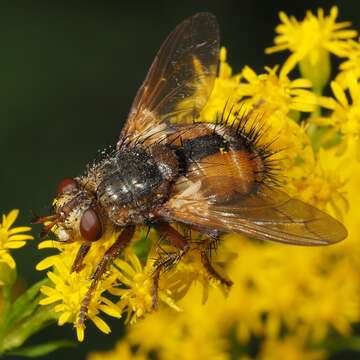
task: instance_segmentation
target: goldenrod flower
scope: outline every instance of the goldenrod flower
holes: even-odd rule
[[[347,72],[341,84],[337,81],[333,81],[330,83],[334,98],[326,97],[322,97],[318,100],[320,105],[328,109],[332,110],[332,114],[327,118],[321,119],[320,124],[331,125],[332,127],[331,133],[335,136],[339,132],[343,137],[343,149],[350,143],[357,144],[358,156],[360,156],[360,144],[359,140],[360,132],[360,85],[356,75],[354,72]]]
[[[144,268],[134,252],[129,248],[125,253],[125,260],[119,259],[115,260],[114,264],[118,271],[117,278],[121,287],[113,288],[109,292],[120,297],[118,305],[122,312],[127,313],[127,320],[131,323],[135,323],[137,319],[153,311],[153,305],[152,301],[153,293],[153,276],[155,269],[154,264],[155,258],[150,255],[149,254],[147,263]],[[177,311],[180,311],[179,307],[177,306],[172,298],[170,289],[164,288],[164,290],[160,284],[158,291],[158,299],[159,301],[168,305]]]
[[[265,67],[265,73],[258,74],[247,65],[239,74],[232,75],[231,67],[226,61],[226,51],[223,47],[220,54],[221,60],[219,74],[216,80],[214,89],[207,104],[200,115],[201,121],[214,122],[225,109],[225,117],[232,109],[229,119],[230,125],[236,116],[241,117],[246,115],[251,109],[256,108],[249,123],[264,123],[266,131],[260,138],[260,142],[267,143],[276,139],[273,145],[273,151],[287,149],[289,150],[280,154],[280,158],[293,159],[304,155],[304,148],[310,147],[311,143],[303,127],[298,124],[296,120],[301,112],[306,113],[314,111],[318,105],[318,99],[311,89],[311,81],[301,78],[292,80],[280,70],[277,66],[273,68]]]
[[[346,192],[345,188],[348,178],[344,174],[342,170],[346,165],[345,161],[341,161],[334,151],[320,149],[317,153],[313,153],[313,149],[309,149],[311,153],[306,156],[301,157],[303,163],[295,163],[289,171],[285,180],[285,185],[289,194],[317,207],[317,208],[325,210],[331,213],[341,220],[348,209],[348,203],[346,199]]]
[[[230,234],[223,236],[213,262],[222,265],[218,269],[235,282],[230,291],[226,292],[219,282],[209,277],[201,261],[197,234],[191,233],[191,248],[177,264],[161,274],[158,293],[159,307],[157,313],[152,310],[153,275],[156,270],[156,258],[162,255],[161,251],[154,252],[158,245],[159,237],[154,232],[146,239],[138,231],[131,246],[109,268],[93,295],[89,309],[89,317],[104,333],[111,331],[100,317],[101,311],[116,317],[122,316],[130,325],[125,336],[112,352],[89,355],[91,360],[105,356],[109,358],[210,359],[226,360],[238,355],[237,350],[245,351],[255,337],[259,343],[259,352],[255,358],[262,360],[277,358],[292,359],[324,359],[327,350],[314,350],[311,346],[319,347],[331,337],[349,336],[355,323],[360,322],[360,257],[357,242],[360,236],[359,205],[360,163],[356,161],[354,148],[360,149],[359,143],[360,127],[359,84],[360,64],[356,59],[356,43],[345,41],[357,35],[355,31],[348,29],[350,22],[336,23],[337,8],[333,7],[327,17],[320,8],[315,16],[310,11],[301,22],[280,12],[282,23],[277,29],[276,45],[267,52],[288,49],[293,52],[283,65],[272,68],[266,67],[264,73],[258,75],[249,65],[236,75],[226,60],[226,48],[221,48],[219,73],[209,100],[200,115],[202,121],[214,122],[227,104],[226,112],[232,110],[230,121],[234,120],[236,111],[255,111],[254,120],[260,114],[266,130],[261,141],[268,142],[276,138],[270,150],[282,150],[279,156],[285,159],[283,183],[286,191],[291,195],[343,219],[349,230],[349,237],[344,243],[328,248],[301,248],[261,242],[238,235]],[[79,273],[70,274],[70,268],[79,245],[59,247],[60,253],[46,258],[38,265],[38,269],[52,267],[48,274],[52,284],[42,289],[44,295],[43,304],[54,304],[54,311],[59,312],[59,325],[68,322],[76,324],[80,304],[89,284],[88,278],[106,250],[115,241],[114,234],[106,234],[94,244],[84,261],[85,268]],[[329,78],[329,53],[349,58],[342,66],[342,76],[331,83],[333,97],[315,96],[314,87],[322,87]],[[303,78],[293,79],[288,73],[299,62]],[[78,328],[78,338],[82,341],[84,329]],[[320,114],[319,105],[331,112]],[[161,245],[165,253],[175,249]],[[47,247],[53,243],[46,242],[41,247]],[[218,290],[223,290],[227,296],[222,296]],[[202,67],[195,62],[198,72]]]
[[[6,263],[10,268],[14,269],[16,266],[15,262],[9,251],[11,249],[15,249],[23,247],[26,243],[27,240],[33,239],[33,236],[23,233],[31,230],[31,228],[26,226],[17,227],[11,228],[17,218],[19,214],[19,210],[16,209],[9,212],[8,215],[2,215],[2,221],[0,224],[0,262]]]
[[[315,88],[322,88],[327,81],[330,75],[330,67],[329,52],[343,58],[346,54],[346,44],[345,40],[355,37],[358,31],[347,29],[351,24],[350,22],[342,22],[336,23],[338,12],[338,8],[334,5],[330,11],[330,15],[325,17],[323,9],[318,9],[316,17],[311,11],[308,11],[303,21],[299,21],[293,17],[288,17],[284,12],[280,12],[279,16],[282,23],[276,27],[276,31],[279,35],[274,38],[275,46],[266,49],[267,54],[288,49],[292,53],[285,62],[282,69],[282,73],[287,74],[299,63],[303,75],[312,81]]]
[[[66,245],[61,253],[56,255],[51,256],[45,259],[37,265],[37,270],[43,270],[51,266],[53,270],[48,272],[47,275],[52,282],[51,286],[43,286],[40,291],[46,296],[39,302],[42,305],[54,304],[54,312],[59,313],[58,324],[62,325],[68,322],[74,323],[79,341],[83,341],[84,337],[84,327],[78,324],[78,318],[82,301],[91,283],[90,276],[93,272],[99,256],[97,252],[93,251],[88,254],[88,262],[85,263],[85,267],[78,273],[76,272],[70,273],[71,266],[79,244]],[[92,295],[88,310],[88,318],[103,332],[109,334],[111,330],[104,320],[99,317],[99,313],[102,312],[114,317],[121,318],[121,309],[103,294],[113,288],[117,276],[111,273],[103,279],[97,287]],[[40,244],[40,248],[49,248],[54,247],[53,241],[49,240]],[[99,250],[99,246],[105,246],[100,243],[96,250]]]
[[[278,65],[273,68],[265,67],[266,72],[262,74],[258,75],[247,65],[240,74],[245,81],[238,85],[238,93],[240,93],[242,97],[250,96],[253,100],[254,104],[262,100],[271,105],[277,111],[287,114],[290,110],[305,112],[310,112],[314,111],[317,102],[316,97],[311,91],[312,84],[309,80],[300,78],[291,81],[288,76],[281,69],[278,76]]]
[[[348,72],[351,72],[356,78],[360,78],[360,44],[359,40],[356,41],[352,40],[348,40],[346,44],[346,53],[345,57],[348,58],[340,64],[339,68],[341,71],[336,77],[337,82],[341,83],[344,87],[343,81],[346,81],[345,77]]]

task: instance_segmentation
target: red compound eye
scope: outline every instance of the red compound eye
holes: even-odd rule
[[[78,189],[78,185],[76,181],[74,179],[70,178],[65,178],[59,183],[58,188],[58,195],[60,195],[64,193],[68,193]]]
[[[102,225],[99,217],[95,210],[88,208],[83,214],[80,221],[80,232],[83,238],[88,241],[92,242],[98,240],[102,235]]]

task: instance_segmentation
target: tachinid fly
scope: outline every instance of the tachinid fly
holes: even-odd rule
[[[113,245],[107,250],[92,276],[92,283],[83,301],[78,322],[83,325],[93,291],[111,262],[130,243],[136,225],[145,224],[153,227],[177,250],[162,257],[153,273],[153,307],[157,306],[157,285],[162,271],[178,260],[189,248],[189,239],[178,232],[169,224],[180,223],[202,233],[204,237],[201,253],[203,263],[209,274],[229,286],[231,282],[223,278],[211,265],[209,251],[222,233],[237,232],[260,240],[269,240],[298,245],[328,245],[342,240],[348,235],[343,225],[325,213],[301,201],[290,198],[273,184],[273,178],[270,149],[258,144],[259,128],[246,126],[252,111],[243,117],[235,115],[235,121],[229,126],[223,116],[216,124],[202,123],[199,114],[209,98],[216,77],[219,54],[219,32],[216,17],[209,13],[198,13],[179,24],[162,45],[143,84],[138,91],[114,152],[89,167],[85,175],[73,179],[67,178],[59,184],[53,215],[39,218],[38,222],[52,221],[44,229],[44,235],[56,224],[58,240],[64,243],[80,240],[81,246],[70,271],[81,271],[83,261],[93,242],[99,240],[106,231],[122,231]]]

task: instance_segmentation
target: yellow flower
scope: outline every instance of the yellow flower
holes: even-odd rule
[[[347,81],[343,78],[346,77],[347,72],[350,72],[354,74],[356,78],[360,78],[360,45],[359,40],[355,41],[353,40],[349,40],[346,44],[346,56],[347,60],[340,64],[340,68],[341,72],[336,76],[336,80],[343,85],[343,81]]]
[[[332,127],[331,131],[334,136],[339,132],[342,136],[342,146],[344,150],[350,142],[356,143],[358,150],[358,157],[360,158],[360,144],[359,140],[360,132],[360,86],[359,81],[353,72],[347,72],[343,80],[343,86],[337,81],[333,81],[330,83],[334,98],[326,97],[322,97],[318,100],[320,105],[328,109],[332,110],[331,116],[321,120],[323,120],[320,124],[333,126]]]
[[[145,267],[144,268],[135,254],[130,248],[125,252],[125,256],[124,260],[120,259],[115,260],[114,264],[118,271],[117,277],[122,287],[112,288],[109,292],[120,297],[118,305],[122,312],[127,313],[127,321],[131,323],[135,323],[137,319],[153,311],[152,305],[153,285],[153,275],[155,270],[154,265],[155,258],[150,255],[149,256]],[[181,311],[175,303],[171,296],[171,292],[168,288],[162,289],[161,282],[159,283],[158,298],[161,302],[166,304],[176,310]]]
[[[226,50],[222,47],[219,74],[216,80],[214,88],[209,100],[200,115],[202,121],[214,122],[219,114],[222,114],[226,105],[229,109],[234,105],[233,112],[241,109],[245,112],[249,110],[249,106],[264,105],[260,107],[262,112],[267,115],[277,112],[286,115],[291,111],[312,112],[316,107],[317,103],[317,99],[310,89],[312,85],[309,80],[300,78],[292,80],[280,69],[280,75],[277,74],[278,70],[278,65],[273,68],[265,67],[265,73],[258,75],[249,66],[245,66],[241,73],[231,76],[231,72],[229,66],[226,62]]]
[[[308,11],[303,21],[299,21],[293,17],[289,17],[283,12],[278,13],[282,24],[277,26],[276,31],[279,35],[274,38],[275,46],[266,49],[267,54],[288,49],[292,53],[285,62],[282,69],[283,74],[288,74],[299,62],[302,75],[308,78],[312,81],[315,88],[322,88],[327,81],[330,75],[330,67],[329,52],[341,57],[346,56],[346,44],[345,40],[355,37],[357,33],[356,31],[347,29],[351,24],[350,22],[344,22],[336,23],[338,12],[338,8],[334,5],[330,11],[330,16],[324,16],[324,10],[319,8],[316,16],[310,11]]]
[[[287,191],[290,195],[298,198],[305,202],[332,213],[337,218],[342,219],[348,208],[348,203],[346,199],[346,192],[345,188],[348,177],[342,170],[346,165],[345,161],[341,161],[334,151],[328,149],[326,150],[321,148],[317,153],[313,153],[312,147],[310,149],[311,153],[307,156],[302,157],[302,161],[294,164],[289,170],[284,182]]]
[[[19,210],[15,209],[15,210],[10,211],[8,215],[2,215],[2,221],[0,224],[0,262],[6,263],[10,268],[14,269],[16,266],[15,262],[9,251],[11,249],[15,249],[23,247],[25,245],[27,240],[33,239],[33,236],[23,233],[31,230],[31,228],[26,226],[18,227],[11,228],[17,218],[19,214]]]
[[[220,51],[220,60],[218,76],[215,80],[214,87],[211,93],[210,98],[202,110],[200,115],[201,121],[214,122],[216,118],[221,115],[224,109],[226,103],[232,104],[231,105],[237,101],[236,91],[240,80],[240,75],[232,75],[232,70],[227,61],[227,51],[225,47],[222,47]]]
[[[309,80],[301,78],[294,80],[290,80],[288,76],[284,72],[282,68],[278,74],[278,65],[273,68],[265,67],[266,73],[258,75],[248,66],[245,66],[241,74],[242,78],[246,82],[241,82],[238,87],[237,92],[243,97],[251,97],[254,104],[260,101],[264,101],[271,106],[274,110],[287,114],[291,111],[311,112],[314,111],[317,100],[315,95],[309,90],[312,85]]]
[[[280,155],[275,154],[273,158],[280,158],[292,161],[299,156],[303,157],[304,149],[310,147],[311,143],[305,131],[305,127],[299,125],[296,121],[301,112],[306,113],[314,111],[318,105],[318,98],[311,90],[311,81],[301,78],[292,80],[280,70],[279,75],[277,65],[273,68],[265,67],[265,73],[258,74],[248,66],[245,66],[241,73],[233,76],[231,69],[226,62],[226,53],[224,47],[221,52],[221,63],[218,77],[216,80],[214,89],[207,104],[200,115],[202,121],[214,122],[225,109],[225,117],[232,110],[228,120],[230,124],[235,120],[236,112],[241,117],[249,113],[250,109],[255,107],[248,125],[264,126],[265,130],[259,140],[260,144],[273,143],[270,149],[275,152],[281,149]]]
[[[100,243],[93,247],[89,253],[84,268],[78,273],[76,272],[70,273],[71,266],[78,249],[79,245],[75,244],[64,246],[60,254],[54,255],[46,258],[37,265],[37,270],[43,270],[49,267],[53,269],[46,274],[52,283],[50,286],[42,286],[41,291],[45,296],[39,303],[42,305],[54,304],[54,312],[59,313],[58,324],[62,325],[68,322],[73,323],[76,329],[78,340],[83,342],[84,336],[84,326],[78,324],[78,318],[80,311],[81,303],[87,292],[91,281],[88,277],[93,273],[95,264],[97,264],[97,250],[104,245]],[[109,273],[99,284],[92,295],[88,310],[87,316],[101,331],[107,334],[111,332],[111,330],[104,320],[99,317],[99,313],[102,312],[114,317],[121,318],[121,313],[120,308],[106,297],[104,293],[112,289],[116,280],[116,275]],[[41,243],[39,248],[50,248],[55,246],[51,240]]]
[[[225,303],[224,298],[212,297],[205,305],[200,301],[203,290],[201,284],[194,284],[185,297],[181,300],[181,305],[184,310],[181,312],[174,311],[170,308],[164,309],[149,316],[129,329],[127,339],[132,346],[140,348],[144,353],[154,353],[161,359],[179,359],[190,360],[195,359],[204,360],[211,359],[226,360],[230,358],[227,351],[230,347],[229,342],[225,335],[229,327],[223,325],[221,321],[225,309],[223,307]]]

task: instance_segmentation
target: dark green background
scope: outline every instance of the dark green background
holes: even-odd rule
[[[260,72],[264,65],[273,65],[284,60],[287,54],[265,56],[263,50],[272,44],[275,26],[278,22],[278,11],[283,10],[300,18],[304,16],[306,8],[314,10],[320,5],[329,10],[333,2],[327,1],[300,1],[298,5],[291,1],[199,1],[118,1],[71,2],[47,1],[0,1],[0,155],[0,212],[6,212],[13,208],[20,208],[22,212],[19,224],[24,224],[31,218],[30,209],[40,214],[47,214],[58,183],[62,178],[81,174],[86,164],[94,158],[98,150],[115,143],[135,92],[141,83],[154,56],[162,41],[178,22],[198,11],[211,11],[217,16],[220,24],[222,44],[228,47],[230,62],[236,71],[247,63]],[[75,350],[63,350],[47,358],[58,359],[65,357],[81,359],[89,349],[109,348],[121,331],[121,324],[111,321],[114,335],[110,337],[102,334],[89,324],[86,341]],[[32,244],[16,252],[19,273],[29,284],[41,278],[44,274],[35,272],[34,266],[47,253],[36,250],[37,238]],[[340,8],[340,20],[352,20],[355,28],[360,29],[360,4],[356,1],[336,1]],[[71,326],[54,327],[44,332],[33,341],[75,336]]]

